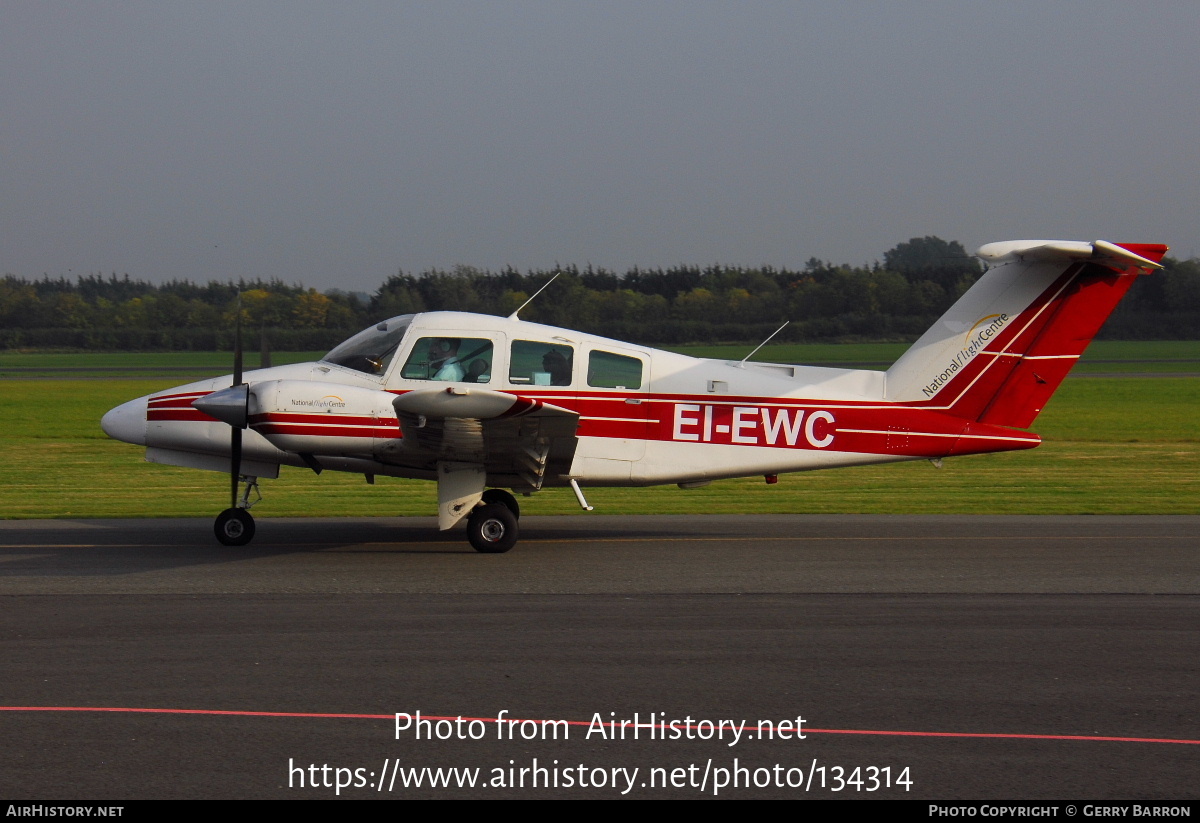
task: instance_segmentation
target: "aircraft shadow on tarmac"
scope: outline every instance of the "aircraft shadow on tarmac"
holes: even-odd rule
[[[250,546],[226,547],[214,540],[209,522],[201,519],[137,520],[39,521],[22,528],[22,523],[10,522],[0,534],[0,579],[33,576],[113,576],[319,553],[415,555],[461,555],[483,561],[455,531],[439,532],[435,518],[263,519],[257,540]],[[596,545],[613,541],[686,540],[695,536],[695,518],[624,518],[595,516],[529,517],[528,547],[521,547],[525,554],[541,553],[550,544]],[[714,519],[704,533],[711,538],[738,539],[744,529],[726,519]]]

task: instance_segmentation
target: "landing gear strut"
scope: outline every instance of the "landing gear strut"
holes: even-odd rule
[[[482,464],[451,461],[439,461],[436,466],[438,483],[438,527],[442,532],[451,529],[466,517],[468,538],[473,548],[482,553],[501,553],[509,551],[517,542],[519,509],[516,499],[504,489],[486,489],[486,467]]]

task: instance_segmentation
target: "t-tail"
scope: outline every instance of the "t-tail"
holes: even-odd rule
[[[886,398],[891,401],[937,410],[968,420],[1008,427],[1028,428],[1137,277],[1158,268],[1168,246],[1153,244],[1115,244],[1104,241],[1084,242],[1032,240],[994,243],[983,246],[976,254],[992,266],[886,373]]]

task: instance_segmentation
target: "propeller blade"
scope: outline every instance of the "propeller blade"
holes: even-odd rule
[[[235,331],[234,354],[234,362],[233,385],[237,385],[242,383],[243,360],[242,329],[241,317],[242,311],[240,292],[239,292],[237,301]]]
[[[236,508],[238,504],[238,496],[242,450],[242,430],[247,424],[246,417],[247,407],[243,406],[240,416],[234,412],[232,420],[223,416],[217,415],[231,424],[231,501],[230,508]],[[219,396],[238,388],[249,389],[243,383],[243,349],[241,316],[242,310],[240,290],[237,297],[235,325],[234,360],[233,383],[231,389],[216,393]],[[240,402],[241,392],[234,402]]]
[[[236,508],[238,503],[238,494],[240,475],[240,468],[242,448],[242,430],[238,428],[231,428],[231,501],[230,508]]]

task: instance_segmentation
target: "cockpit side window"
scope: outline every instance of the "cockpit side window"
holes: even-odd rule
[[[373,375],[383,375],[386,371],[413,319],[413,315],[405,315],[382,322],[355,335],[337,346],[322,358],[323,361]]]
[[[444,337],[425,337],[417,340],[401,372],[401,377],[405,379],[477,383],[489,383],[491,378],[494,347],[491,340],[476,338]]]
[[[572,383],[574,351],[573,346],[525,340],[514,340],[511,347],[510,369],[509,382],[518,385],[568,386]]]

